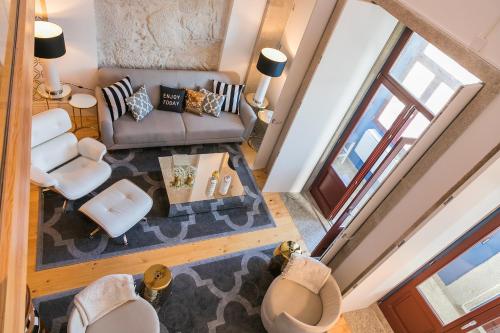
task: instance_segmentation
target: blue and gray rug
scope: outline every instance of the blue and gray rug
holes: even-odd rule
[[[215,332],[222,333],[237,332],[242,333],[265,332],[260,317],[260,306],[266,291],[273,279],[272,275],[267,271],[267,264],[272,254],[274,247],[268,247],[194,263],[178,266],[172,268],[174,278],[170,295],[157,311],[161,324],[161,333],[174,332]],[[67,321],[72,308],[72,301],[74,296],[79,290],[64,293],[35,299],[34,302],[49,333],[61,333],[66,332]]]
[[[112,240],[103,232],[98,233],[92,240],[88,236],[97,225],[77,211],[79,207],[91,197],[85,197],[70,204],[64,214],[62,208],[64,197],[48,191],[41,196],[40,221],[38,231],[37,270],[45,269],[118,255],[224,236],[230,234],[254,231],[258,229],[274,227],[275,223],[256,184],[252,174],[237,144],[214,144],[177,147],[138,149],[111,152],[105,156],[105,160],[112,166],[112,174],[109,180],[95,192],[99,192],[121,179],[127,178],[148,193],[153,199],[153,207],[148,216],[147,222],[141,222],[127,232],[129,245],[125,247],[120,240]],[[236,199],[211,200],[194,204],[172,206],[177,212],[175,217],[167,217],[170,208],[158,160],[158,156],[169,156],[173,154],[195,154],[229,152],[231,162],[245,188],[246,195]],[[219,206],[217,211],[206,208],[214,205]]]

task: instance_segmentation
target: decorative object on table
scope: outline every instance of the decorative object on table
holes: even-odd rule
[[[128,76],[112,84],[107,87],[102,88],[103,95],[110,112],[112,121],[115,121],[125,114],[127,110],[125,99],[133,94],[133,91],[130,78]]]
[[[37,90],[40,95],[47,99],[60,99],[71,94],[71,89],[69,85],[61,85],[58,71],[54,59],[62,57],[66,52],[63,32],[61,27],[53,23],[45,21],[35,21],[34,28],[35,45],[34,48],[34,55],[39,58],[43,68],[44,83],[39,85]]]
[[[160,84],[160,102],[157,109],[159,110],[166,111],[181,113],[184,111],[184,106],[186,91],[185,89],[173,88],[167,87]]]
[[[222,106],[224,102],[226,97],[224,95],[220,95],[209,91],[205,89],[202,89],[199,91],[203,92],[206,96],[203,102],[203,112],[210,114],[216,117],[219,117],[222,109]]]
[[[202,92],[188,89],[186,94],[185,111],[201,116],[203,115],[203,102],[205,98],[205,94]]]
[[[271,77],[277,77],[281,76],[287,61],[287,56],[282,52],[273,48],[265,48],[261,50],[257,64],[257,68],[262,75],[259,82],[256,92],[254,94],[247,97],[247,101],[252,107],[263,108],[267,107],[265,100],[265,96],[271,79]]]
[[[229,112],[235,114],[239,114],[240,99],[243,92],[245,88],[245,85],[230,84],[215,80],[213,82],[213,92],[219,95],[224,95],[225,99],[221,107],[222,111]]]
[[[231,184],[232,178],[230,175],[226,175],[223,179],[220,185],[219,190],[219,194],[223,195],[223,196],[227,194],[230,186]]]
[[[142,120],[145,117],[153,110],[153,106],[151,102],[147,93],[146,87],[143,84],[135,93],[125,99],[128,108],[137,122]]]
[[[75,133],[82,129],[88,128],[96,130],[98,133],[99,138],[99,128],[89,127],[83,127],[83,120],[82,109],[89,109],[93,107],[97,104],[97,100],[94,96],[87,94],[73,94],[70,99],[69,103],[72,108],[73,116],[73,121],[75,125],[73,132]],[[80,126],[77,125],[75,114],[75,109],[79,109]]]
[[[257,114],[258,115],[256,123],[251,135],[248,140],[248,143],[251,148],[258,151],[261,145],[266,131],[269,125],[272,121],[272,116],[273,118],[274,111],[264,109],[260,110]]]
[[[297,242],[291,241],[284,241],[277,246],[274,251],[273,256],[270,261],[269,265],[269,269],[273,276],[279,276],[283,270],[291,257],[292,253],[303,254],[300,246]]]
[[[196,167],[189,165],[178,165],[173,167],[173,172],[174,178],[172,182],[170,183],[172,187],[181,188],[192,188],[197,171]]]
[[[146,270],[144,274],[143,287],[141,291],[141,296],[152,305],[157,308],[163,304],[170,293],[172,286],[172,281],[173,279],[171,271],[166,265],[156,264],[151,266]]]
[[[208,197],[212,197],[214,194],[217,186],[218,180],[218,171],[214,171],[209,179],[208,185],[207,188],[207,195]]]

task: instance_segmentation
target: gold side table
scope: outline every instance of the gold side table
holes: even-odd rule
[[[155,264],[148,268],[144,274],[143,288],[141,294],[143,298],[156,308],[160,307],[165,300],[168,296],[170,292],[173,278],[170,270],[167,266],[159,264]]]
[[[291,241],[284,241],[276,247],[273,253],[273,256],[270,261],[269,266],[269,270],[273,276],[278,276],[283,270],[287,264],[293,253],[301,254],[302,250],[300,246],[297,242]]]

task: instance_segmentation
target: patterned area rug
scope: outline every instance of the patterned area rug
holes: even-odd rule
[[[153,199],[153,208],[147,216],[148,220],[140,222],[126,233],[129,244],[126,248],[120,239],[110,239],[105,232],[101,231],[92,240],[87,236],[97,226],[78,211],[78,207],[91,198],[87,196],[68,205],[67,211],[63,213],[62,206],[65,198],[55,193],[45,192],[41,198],[40,221],[38,231],[37,270],[45,269],[107,257],[218,237],[230,234],[254,231],[263,228],[275,227],[275,223],[256,184],[252,174],[237,144],[217,144],[215,145],[204,145],[139,149],[111,152],[105,156],[105,160],[111,165],[113,170],[110,179],[95,192],[99,192],[121,179],[127,178],[148,193]],[[229,152],[231,161],[245,189],[246,195],[236,199],[240,203],[235,205],[235,199],[222,199],[205,201],[199,203],[173,206],[177,213],[175,217],[168,217],[169,205],[160,167],[157,157],[179,154],[216,153],[217,152]],[[213,212],[206,208],[214,205],[218,206],[218,210]],[[178,214],[183,211],[187,213]]]
[[[265,332],[260,317],[260,306],[266,291],[273,279],[272,275],[267,271],[267,264],[272,254],[274,247],[267,247],[200,262],[175,267],[171,268],[174,276],[171,294],[157,311],[161,324],[161,333],[172,332],[216,332],[220,333],[239,332]],[[61,333],[66,332],[67,321],[73,307],[72,302],[74,295],[80,290],[74,290],[70,292],[35,299],[34,302],[39,310],[41,319],[50,333]]]

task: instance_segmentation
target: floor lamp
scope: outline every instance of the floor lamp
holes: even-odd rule
[[[67,96],[71,90],[69,86],[61,84],[58,71],[54,59],[61,57],[66,53],[63,31],[61,27],[53,23],[45,21],[35,21],[34,32],[35,41],[34,52],[35,57],[40,58],[40,62],[43,68],[44,83],[39,85],[37,89],[38,92],[42,97],[50,99],[58,99]]]
[[[251,93],[246,96],[247,102],[254,107],[259,108],[267,108],[268,103],[265,97],[271,78],[281,76],[287,61],[286,55],[282,52],[273,48],[265,48],[261,50],[257,64],[257,68],[262,75],[261,76],[257,89],[255,93]]]

